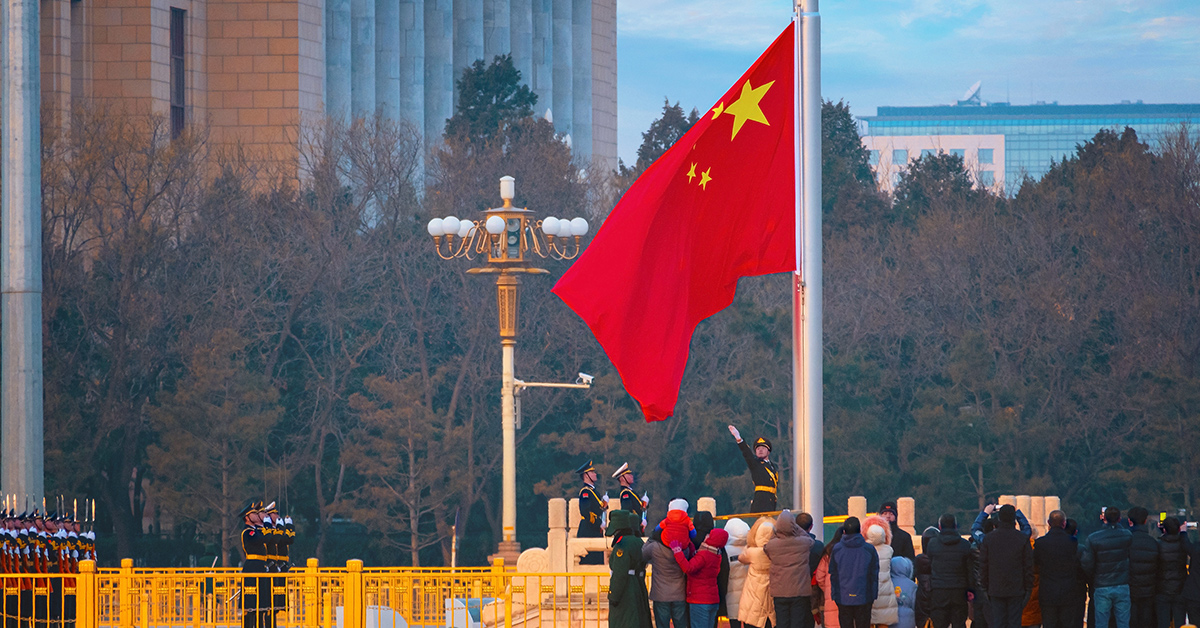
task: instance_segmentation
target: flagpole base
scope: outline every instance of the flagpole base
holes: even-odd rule
[[[489,564],[494,563],[495,559],[502,558],[507,569],[514,569],[521,552],[520,542],[514,541],[503,541],[499,542],[497,552],[488,557]]]

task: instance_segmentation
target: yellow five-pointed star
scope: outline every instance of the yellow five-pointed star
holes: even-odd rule
[[[754,89],[748,80],[743,86],[739,99],[725,108],[724,113],[735,117],[732,129],[731,140],[734,139],[746,121],[754,121],[769,126],[769,122],[762,111],[759,103],[772,85],[774,81],[769,82]]]
[[[710,168],[701,173],[701,179],[698,185],[703,189],[706,190],[706,184],[712,180],[709,174],[712,168]]]
[[[688,177],[689,183],[693,180],[695,176],[697,176],[695,171],[697,163],[692,163],[689,171],[686,176]]]

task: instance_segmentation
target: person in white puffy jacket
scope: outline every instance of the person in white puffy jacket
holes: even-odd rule
[[[774,537],[774,518],[760,517],[751,528],[747,536],[747,546],[738,558],[739,562],[749,566],[739,602],[738,619],[746,627],[763,628],[769,623],[773,626],[777,623],[773,599],[770,594],[770,560],[763,550],[763,546]]]
[[[887,520],[877,515],[872,515],[865,520],[862,526],[866,540],[874,547],[879,557],[880,566],[878,595],[872,607],[871,620],[872,625],[890,625],[898,623],[899,617],[897,598],[891,576],[891,560],[893,556],[893,550],[890,545],[891,539],[890,525]]]
[[[729,619],[731,628],[740,628],[742,623],[738,620],[739,604],[749,566],[737,560],[747,546],[747,538],[750,528],[748,524],[742,520],[734,518],[728,521],[724,527],[729,535],[726,550],[729,560],[729,575],[726,598],[727,615]]]

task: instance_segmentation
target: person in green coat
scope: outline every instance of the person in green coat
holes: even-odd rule
[[[609,594],[609,628],[653,628],[645,579],[646,566],[642,553],[642,540],[633,533],[633,519],[630,511],[618,510],[611,513],[607,534],[614,537],[609,563],[611,571]]]

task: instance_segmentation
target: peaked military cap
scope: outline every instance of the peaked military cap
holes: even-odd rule
[[[612,474],[611,478],[618,478],[623,475],[627,474],[632,473],[627,462],[625,462]]]
[[[594,471],[593,461],[590,458],[588,461],[578,467],[575,471],[575,473],[580,475],[589,472]]]
[[[239,513],[239,518],[244,518],[249,514],[258,510],[258,502],[254,500],[251,500],[243,507]]]
[[[765,446],[769,451],[773,451],[771,443],[767,438],[763,437],[759,437],[755,442],[755,447],[761,446]]]

